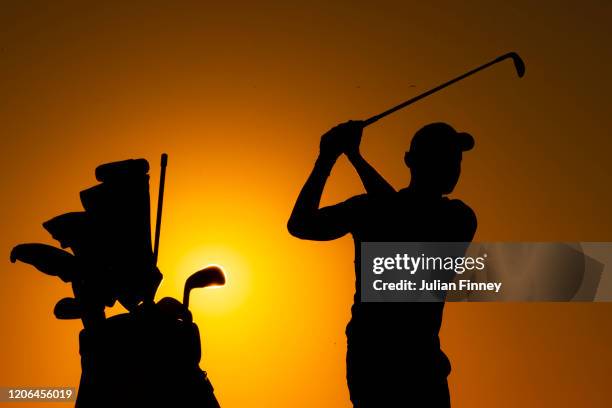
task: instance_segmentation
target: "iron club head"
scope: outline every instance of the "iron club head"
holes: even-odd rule
[[[195,288],[202,288],[212,286],[221,286],[225,284],[225,276],[221,268],[213,265],[214,266],[209,266],[191,275],[186,281],[184,291],[183,303],[187,308],[189,305],[189,295],[191,290]]]
[[[524,76],[525,72],[525,65],[523,61],[520,56],[516,53],[512,52],[508,54],[508,57],[512,58],[518,77],[521,78]]]

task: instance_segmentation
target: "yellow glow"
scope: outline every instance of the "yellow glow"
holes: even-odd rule
[[[164,278],[156,296],[181,299],[186,278],[209,263],[222,264],[228,277],[224,287],[193,290],[190,305],[201,334],[203,368],[208,372],[222,407],[339,408],[350,406],[345,377],[346,328],[354,289],[353,244],[350,237],[328,243],[303,242],[288,235],[285,222],[318,152],[319,135],[342,120],[365,118],[507,50],[518,50],[527,63],[527,75],[519,81],[508,66],[493,69],[366,129],[362,144],[363,155],[397,188],[407,185],[409,174],[401,159],[413,132],[426,123],[443,120],[476,136],[476,149],[465,156],[457,197],[465,200],[478,215],[477,241],[609,240],[612,227],[611,140],[607,81],[611,65],[609,7],[590,0],[571,8],[561,2],[444,2],[404,2],[385,9],[375,2],[325,2],[262,5],[255,2],[189,2],[174,4],[123,2],[121,6],[77,7],[71,2],[54,2],[52,7],[34,7],[28,2],[3,2],[0,123],[2,236],[0,242],[3,253],[0,318],[2,322],[0,385],[78,385],[80,372],[79,339],[80,321],[58,321],[52,314],[53,304],[72,293],[70,287],[23,264],[9,264],[7,250],[19,242],[53,242],[39,223],[64,212],[82,210],[77,191],[95,184],[93,169],[102,162],[143,157],[151,163],[151,215],[155,214],[160,152],[169,153],[159,264]],[[454,407],[514,408],[532,400],[537,407],[608,406],[612,303],[575,305],[453,304],[446,307],[441,341],[453,364],[450,382]],[[332,204],[364,191],[353,168],[341,157],[329,178],[322,204]],[[126,312],[119,304],[107,314]]]
[[[179,260],[176,271],[166,271],[164,281],[157,297],[171,296],[181,300],[185,282],[190,275],[197,271],[209,266],[217,266],[222,269],[226,279],[225,285],[216,285],[201,289],[193,289],[190,298],[190,310],[207,314],[223,314],[240,306],[244,301],[249,288],[248,265],[242,257],[231,249],[226,247],[219,247],[208,246],[199,248],[190,251]]]

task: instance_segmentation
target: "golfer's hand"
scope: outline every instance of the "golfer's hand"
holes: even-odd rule
[[[320,144],[320,154],[322,157],[336,160],[342,153],[351,154],[359,153],[359,148],[363,127],[363,122],[359,121],[349,121],[336,126],[322,136]]]
[[[344,152],[348,157],[360,155],[359,148],[363,132],[363,121],[349,121],[341,126],[345,126],[345,134],[343,135],[344,143]]]

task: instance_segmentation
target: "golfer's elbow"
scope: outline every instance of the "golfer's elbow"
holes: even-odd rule
[[[287,229],[289,233],[293,236],[297,238],[303,239],[307,239],[308,234],[308,230],[307,225],[308,223],[301,219],[292,215],[289,219],[287,225]]]
[[[327,241],[339,238],[347,232],[335,229],[332,227],[323,223],[315,217],[311,219],[290,219],[287,225],[287,228],[290,234],[295,237],[303,240],[320,241]]]

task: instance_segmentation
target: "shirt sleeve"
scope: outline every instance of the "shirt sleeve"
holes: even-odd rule
[[[460,200],[451,200],[452,208],[454,213],[453,218],[458,220],[459,224],[459,230],[462,231],[462,236],[460,240],[463,242],[471,242],[475,234],[477,227],[477,220],[475,212],[466,204]]]
[[[325,218],[327,220],[326,224],[330,225],[334,224],[336,228],[344,231],[344,233],[352,232],[355,228],[365,210],[368,202],[368,198],[367,194],[362,194],[350,198],[340,203],[330,206],[324,207],[320,209],[320,216]]]

